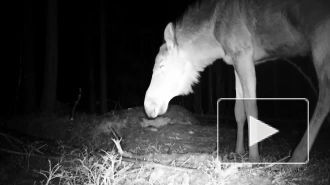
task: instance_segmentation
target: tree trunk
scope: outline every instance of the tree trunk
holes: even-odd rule
[[[105,17],[105,12],[104,8],[105,6],[105,2],[106,1],[102,0],[100,2],[100,79],[101,82],[100,87],[100,111],[101,113],[105,113],[107,110],[107,74],[106,55],[106,36]]]
[[[273,96],[274,98],[278,98],[279,97],[278,88],[278,74],[277,76],[278,69],[277,64],[275,61],[272,68],[273,72],[273,85],[274,89],[273,90]],[[279,107],[278,102],[280,101],[275,101],[274,103],[275,118],[278,119],[279,119]]]
[[[37,106],[36,93],[36,84],[35,61],[35,45],[34,22],[34,5],[32,0],[32,2],[28,1],[24,1],[24,18],[23,53],[23,61],[24,75],[25,77],[23,82],[24,84],[23,107],[24,105],[23,110],[25,113],[29,112]]]
[[[89,63],[90,63],[89,74],[89,86],[90,90],[89,95],[89,103],[90,111],[91,113],[95,113],[96,111],[96,104],[95,91],[95,87],[94,80],[95,82],[94,73],[94,68],[92,66],[94,61],[90,60]]]
[[[201,100],[201,86],[202,84],[201,79],[199,83],[200,84],[195,85],[194,88],[194,102],[195,102],[194,106],[195,112],[196,114],[200,114],[202,113]]]
[[[215,68],[216,70],[215,74],[216,78],[215,77],[216,81],[216,94],[215,96],[216,98],[217,103],[220,98],[224,98],[225,97],[224,92],[224,78],[222,76],[223,74],[222,69],[222,65],[224,64],[220,63],[223,61],[219,61],[215,62]],[[219,105],[216,104],[218,110],[218,107],[220,111],[220,107],[220,105]],[[224,105],[223,104],[223,102],[221,102],[221,105]],[[225,106],[221,106],[221,107],[223,107]]]
[[[209,65],[208,72],[208,114],[214,114],[213,103],[213,78],[212,80],[213,74],[213,69],[214,65],[210,66]]]
[[[234,98],[236,97],[235,84],[234,68],[230,66],[228,66],[228,69],[227,74],[226,72],[228,79],[227,77],[228,83],[227,81],[228,87],[228,93],[227,97],[230,98]]]
[[[57,80],[57,75],[58,53],[58,33],[57,10],[57,0],[48,0],[47,7],[47,15],[46,46],[46,50],[44,76],[44,84],[42,97],[41,106],[43,113],[48,114],[52,114],[55,110],[56,102]]]
[[[236,97],[235,82],[234,68],[231,66],[226,66],[227,71],[226,72],[227,78],[224,79],[227,80],[227,85],[228,91],[227,89],[228,95],[227,93],[227,98],[234,98]],[[234,115],[234,111],[235,101],[226,101],[226,105],[225,110],[228,110],[228,114],[231,116]]]
[[[94,14],[92,13],[91,12],[88,16],[87,28],[85,31],[85,38],[87,38],[85,41],[85,53],[87,53],[87,62],[89,66],[88,77],[89,100],[89,110],[91,113],[95,113],[96,111],[96,106],[95,87],[95,71],[94,67],[95,59],[95,44],[93,41],[94,34],[93,33],[94,29],[93,22]]]

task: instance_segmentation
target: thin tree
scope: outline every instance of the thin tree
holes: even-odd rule
[[[46,50],[45,59],[44,78],[44,82],[41,106],[43,113],[48,114],[55,112],[56,100],[57,82],[58,48],[58,29],[57,0],[47,0],[47,13],[46,17],[47,22],[46,27]]]
[[[93,11],[91,11],[88,16],[87,27],[85,31],[85,52],[87,55],[87,62],[89,67],[88,75],[88,79],[89,99],[89,109],[91,113],[95,113],[96,109],[95,104],[96,106],[95,87],[95,71],[94,67],[95,61],[95,46],[93,41],[94,35],[94,31],[93,20],[94,16]]]
[[[193,87],[194,89],[194,106],[195,114],[202,114],[201,95],[202,91],[201,93],[202,81],[200,80],[199,84],[197,84]]]
[[[36,96],[36,75],[35,66],[36,68],[35,59],[35,44],[34,21],[34,6],[33,1],[24,1],[24,20],[23,43],[23,50],[22,54],[23,68],[23,86],[24,90],[23,101],[23,108],[24,112],[28,112],[35,108],[37,103]]]
[[[209,67],[207,72],[208,74],[208,114],[214,114],[213,103],[213,76],[212,78],[213,74],[213,65],[214,65],[213,63],[212,68],[210,67]]]
[[[105,1],[103,0],[101,0],[100,3],[100,82],[101,80],[100,89],[100,111],[101,113],[105,113],[107,110],[107,74],[106,55],[106,35],[105,16],[105,8],[104,10],[105,5]]]

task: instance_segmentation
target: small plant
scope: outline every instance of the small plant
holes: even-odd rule
[[[43,170],[37,171],[36,172],[42,175],[46,178],[46,182],[44,184],[43,180],[41,183],[45,185],[50,185],[51,181],[56,178],[60,178],[64,176],[63,173],[66,173],[60,169],[62,168],[60,167],[63,167],[59,164],[57,164],[53,167],[52,168],[51,162],[52,161],[48,160],[49,166],[48,171]]]

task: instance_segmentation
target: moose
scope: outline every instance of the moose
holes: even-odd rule
[[[236,98],[250,98],[250,101],[236,101],[234,111],[237,124],[237,133],[236,152],[244,155],[243,134],[244,124],[248,116],[258,117],[256,99],[256,78],[255,65],[274,59],[307,55],[311,57],[317,74],[319,90],[317,104],[309,125],[309,141],[307,130],[293,153],[289,162],[296,163],[305,162],[322,124],[330,110],[330,0],[204,0],[204,1],[188,9],[181,19],[174,23],[169,23],[166,27],[164,33],[165,43],[161,46],[155,61],[151,82],[145,96],[144,105],[147,115],[152,118],[165,113],[172,98],[179,95],[185,95],[192,92],[192,85],[198,82],[199,73],[216,60],[221,59],[226,63],[234,66]],[[249,162],[259,162],[258,143],[249,147]]]

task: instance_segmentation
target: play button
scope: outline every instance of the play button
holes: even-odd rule
[[[251,116],[249,116],[250,127],[249,128],[249,146],[253,145],[278,132],[278,130],[272,127],[271,127],[264,123]]]

